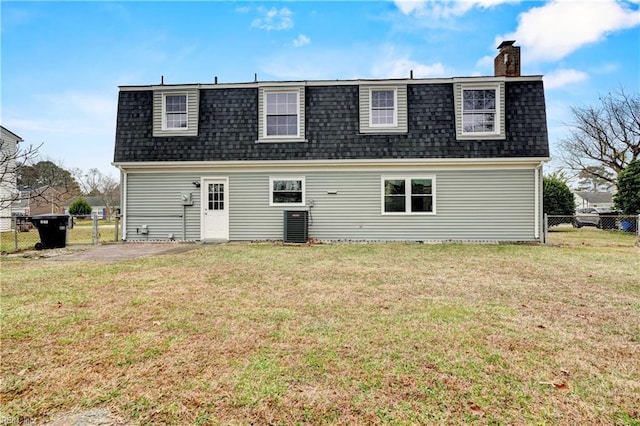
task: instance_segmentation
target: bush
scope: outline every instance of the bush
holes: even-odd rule
[[[621,210],[626,215],[631,215],[640,214],[640,160],[634,160],[618,175],[617,190],[617,194],[613,197],[617,208]]]
[[[575,205],[574,196],[571,190],[565,182],[560,178],[556,176],[548,176],[543,178],[543,212],[549,215],[575,215]]]
[[[69,214],[74,215],[90,215],[92,211],[92,207],[84,198],[80,197],[70,205],[69,210]]]

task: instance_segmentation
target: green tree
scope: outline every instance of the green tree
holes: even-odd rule
[[[22,167],[18,176],[18,186],[34,188],[43,187],[50,187],[56,189],[59,193],[73,194],[77,194],[81,192],[78,184],[70,172],[50,161],[40,161],[32,166],[26,166]]]
[[[618,193],[613,197],[617,208],[621,210],[624,214],[631,215],[640,214],[640,160],[636,160],[632,162],[619,174],[617,183]]]
[[[91,205],[83,198],[79,197],[70,205],[69,210],[69,214],[74,215],[81,216],[86,215],[90,215],[92,211]]]
[[[545,176],[543,180],[543,212],[549,215],[574,215],[575,211],[575,207],[574,196],[567,184],[562,178],[556,174],[549,176]]]

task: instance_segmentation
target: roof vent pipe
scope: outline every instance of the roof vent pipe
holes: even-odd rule
[[[161,75],[161,80],[160,84],[163,85],[164,85],[164,77],[165,76]]]
[[[410,70],[410,79],[411,79],[415,78],[413,76],[413,70]]]
[[[216,75],[214,78],[214,84],[218,84],[218,78]]]
[[[258,80],[257,73],[254,73],[254,82],[258,82]]]

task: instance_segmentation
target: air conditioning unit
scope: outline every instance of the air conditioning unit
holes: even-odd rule
[[[283,239],[285,243],[308,243],[308,211],[288,211],[284,211],[284,227],[283,225],[284,235]]]

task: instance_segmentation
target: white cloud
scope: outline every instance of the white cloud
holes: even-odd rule
[[[615,0],[603,0],[587,2],[554,0],[539,7],[533,8],[519,16],[519,25],[515,32],[497,37],[496,44],[503,40],[514,39],[523,47],[524,53],[528,61],[554,61],[562,58],[588,44],[597,42],[603,39],[610,33],[640,25],[640,11],[634,10]]]
[[[116,118],[117,94],[111,90],[105,93],[72,91],[42,94],[25,99],[26,104],[13,107],[3,118],[7,126],[25,139],[25,145],[36,145],[43,144],[39,152],[41,158],[51,158],[66,168],[77,167],[83,169],[95,167],[109,174],[113,173],[113,169],[108,165],[113,157],[113,144]],[[34,116],[33,111],[39,111]]]
[[[262,16],[253,20],[250,26],[268,31],[275,30],[285,30],[293,27],[293,21],[292,17],[293,13],[288,8],[284,7],[278,10],[274,7],[268,10],[262,7],[257,10]]]
[[[549,73],[544,76],[544,84],[546,89],[553,89],[562,87],[571,84],[576,83],[587,80],[589,77],[587,73],[580,71],[572,69],[559,69]]]
[[[310,39],[309,37],[303,34],[301,34],[293,41],[293,45],[296,47],[300,47],[309,44],[311,40]]]
[[[409,58],[408,54],[396,54],[394,46],[386,46],[384,49],[384,54],[377,63],[372,66],[372,75],[376,78],[409,78],[411,70],[415,78],[424,78],[444,76],[445,72],[444,67],[441,63],[427,64],[422,64]]]
[[[463,15],[474,8],[487,9],[505,3],[517,2],[519,0],[442,0],[438,1],[430,0],[394,0],[395,4],[402,13],[406,15],[414,15],[418,17],[425,17],[446,18]]]
[[[288,80],[305,80],[379,78],[409,78],[411,69],[415,78],[441,77],[446,75],[445,67],[441,63],[425,64],[413,59],[409,52],[400,51],[394,46],[388,44],[384,45],[370,44],[355,44],[348,46],[343,46],[339,49],[289,49],[262,58],[261,62],[260,71],[270,78]]]

